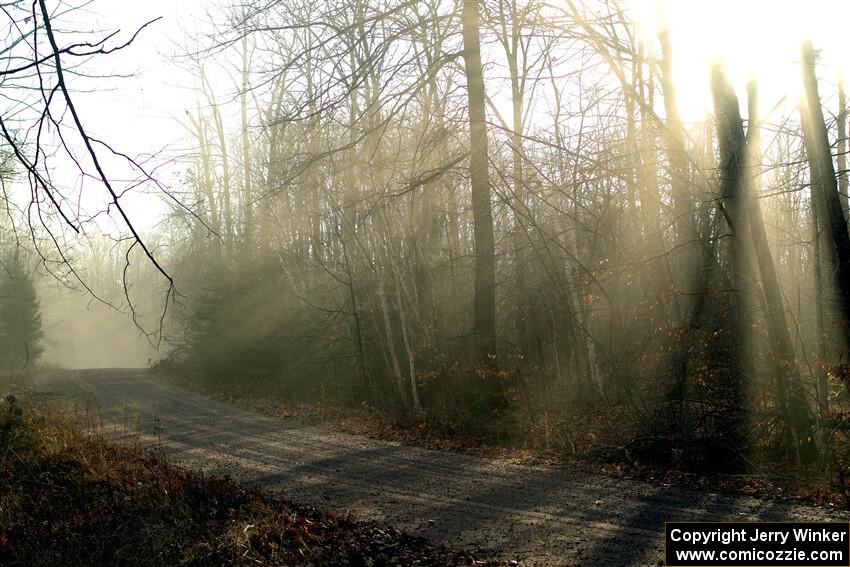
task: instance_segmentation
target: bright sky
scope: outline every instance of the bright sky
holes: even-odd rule
[[[744,106],[744,86],[751,77],[759,83],[763,110],[769,109],[784,96],[790,105],[795,105],[800,93],[799,49],[802,37],[811,35],[815,49],[822,50],[819,65],[822,95],[832,94],[840,74],[850,77],[850,58],[848,54],[846,23],[850,14],[850,2],[842,0],[631,0],[648,37],[654,37],[659,13],[665,14],[673,45],[674,75],[682,114],[686,121],[698,121],[704,116],[706,107],[710,108],[709,67],[714,60],[722,61],[730,79],[739,91],[739,97]]]
[[[90,81],[69,74],[66,79],[87,132],[94,137],[107,141],[116,150],[140,158],[166,148],[162,160],[186,148],[186,132],[173,118],[196,106],[192,76],[175,65],[171,55],[180,52],[186,36],[193,37],[210,29],[207,11],[216,0],[96,0],[83,10],[72,14],[73,20],[63,20],[57,24],[61,44],[61,28],[83,32],[92,30],[92,38],[121,29],[111,46],[125,41],[145,22],[161,16],[161,20],[148,27],[128,48],[107,57],[98,56],[85,64],[84,72],[101,75],[134,75]],[[157,356],[148,343],[128,321],[126,316],[109,310],[85,296],[57,292],[51,287],[45,297],[50,307],[44,310],[45,360],[75,367],[144,365],[149,358]],[[160,218],[164,209],[156,196],[130,192],[121,200],[137,228],[150,231]],[[99,210],[107,195],[101,184],[87,183],[81,194],[82,205],[89,213]],[[141,322],[151,331],[157,326],[151,318],[159,315],[158,306],[145,305],[142,297]],[[102,156],[107,163],[107,175],[122,176],[128,169]],[[180,169],[173,167],[162,171],[161,182],[171,185]],[[109,297],[112,290],[102,282],[90,282],[97,293]],[[61,183],[63,187],[79,176],[77,171],[68,170]],[[112,222],[122,228],[118,216],[113,210]],[[46,286],[55,286],[53,280],[45,279]],[[120,298],[110,298],[120,304]]]
[[[216,3],[206,0],[157,0],[108,2],[99,0],[91,4],[88,14],[78,16],[87,18],[86,26],[110,32],[120,28],[122,41],[150,19],[163,17],[143,31],[131,46],[107,58],[101,57],[87,71],[100,73],[133,76],[99,80],[97,92],[75,94],[75,100],[89,132],[108,142],[116,149],[138,158],[164,150],[163,158],[187,147],[186,132],[174,117],[184,117],[185,110],[195,108],[197,99],[191,74],[174,64],[173,55],[199,35],[210,30],[212,17],[208,13]],[[122,201],[133,214],[133,221],[144,229],[151,228],[159,218],[162,210],[155,197],[129,193]],[[160,181],[166,184],[174,183],[180,173],[179,168],[163,169]]]
[[[131,150],[150,151],[149,141],[155,146],[164,138],[168,140],[183,134],[182,130],[171,118],[171,114],[182,115],[185,108],[194,108],[196,95],[188,88],[192,86],[192,76],[175,66],[172,56],[193,38],[209,30],[208,7],[214,4],[208,0],[146,0],[142,2],[131,1],[109,2],[98,1],[92,4],[94,20],[93,27],[109,31],[121,28],[123,38],[148,21],[158,17],[163,18],[143,31],[131,46],[107,60],[102,59],[100,63],[106,70],[111,69],[118,73],[135,73],[136,77],[116,79],[111,85],[116,89],[114,93],[96,93],[97,103],[102,111],[88,118],[99,127],[110,129],[127,142],[139,145]],[[121,116],[121,124],[114,124],[115,116]]]
[[[825,94],[832,92],[840,74],[850,77],[850,57],[843,27],[850,19],[850,2],[843,0],[631,0],[648,37],[654,37],[659,13],[663,13],[671,33],[674,50],[674,72],[681,110],[686,121],[699,121],[711,105],[707,70],[714,59],[722,60],[733,83],[742,91],[747,79],[754,77],[759,82],[765,110],[785,95],[793,105],[799,93],[799,44],[802,36],[814,32],[815,47],[822,50],[820,73],[825,83],[822,88]],[[96,27],[108,30],[119,28],[127,32],[158,16],[164,18],[142,34],[135,44],[109,61],[110,68],[122,73],[137,72],[137,77],[112,81],[113,93],[91,95],[85,118],[100,134],[131,153],[144,154],[168,145],[181,143],[186,132],[171,116],[183,117],[184,109],[196,107],[196,94],[190,90],[193,78],[174,65],[170,57],[186,40],[210,29],[218,2],[207,0],[158,0],[107,2],[99,0],[92,4]]]
[[[837,0],[630,0],[648,38],[654,38],[659,13],[663,13],[671,34],[674,52],[674,73],[681,111],[686,121],[700,121],[711,106],[708,69],[713,60],[722,60],[745,105],[743,86],[751,76],[759,81],[763,110],[768,110],[784,96],[788,105],[794,105],[799,94],[799,46],[801,37],[813,31],[815,47],[823,51],[819,68],[824,98],[833,93],[840,73],[850,77],[850,59],[841,25],[850,20],[850,2]],[[96,0],[84,17],[92,29],[114,30],[121,27],[123,38],[148,20],[161,16],[162,20],[148,27],[131,47],[97,64],[98,72],[135,73],[134,77],[102,81],[112,90],[81,94],[76,98],[88,129],[121,150],[138,157],[170,147],[175,153],[187,146],[186,133],[174,118],[197,105],[192,76],[175,65],[171,56],[215,24],[216,0],[146,0],[142,2]],[[152,227],[163,209],[152,197],[130,196],[125,201],[142,229]],[[168,184],[179,180],[180,169],[173,167],[164,171],[160,180]]]

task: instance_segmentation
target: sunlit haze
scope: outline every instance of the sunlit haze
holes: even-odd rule
[[[645,40],[651,41],[666,21],[674,51],[674,73],[683,119],[689,122],[701,121],[710,107],[709,70],[714,62],[722,63],[732,83],[742,92],[745,84],[753,78],[759,84],[765,109],[771,108],[783,99],[793,108],[800,96],[799,63],[800,42],[807,37],[813,38],[814,47],[820,52],[821,69],[819,73],[825,82],[824,89],[828,95],[834,94],[836,84],[842,76],[850,76],[850,59],[847,55],[847,20],[850,15],[850,3],[840,0],[720,0],[709,2],[693,0],[630,0]]]
[[[92,129],[101,139],[109,140],[116,149],[142,158],[149,167],[156,168],[157,177],[168,186],[180,184],[185,164],[171,163],[187,153],[189,134],[180,121],[185,122],[185,111],[198,105],[197,81],[179,60],[179,56],[204,45],[203,34],[211,31],[219,14],[218,3],[202,0],[152,0],[142,2],[95,2],[89,5],[83,18],[91,18],[88,25],[93,29],[108,33],[120,30],[120,37],[125,39],[147,22],[158,19],[142,31],[130,47],[108,58],[96,59],[84,67],[88,73],[105,75],[94,91],[80,95],[80,106]],[[126,196],[135,220],[146,229],[153,229],[164,213],[160,194],[149,187],[142,191],[132,191]]]
[[[23,565],[599,566],[682,565],[699,556],[701,565],[766,564],[789,552],[797,565],[850,565],[850,162],[850,115],[844,79],[850,80],[850,0],[35,0],[0,2],[0,416],[0,564]],[[283,493],[247,490],[240,481]]]

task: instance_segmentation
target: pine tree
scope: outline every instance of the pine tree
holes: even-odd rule
[[[41,318],[38,299],[31,276],[22,260],[16,254],[12,260],[4,263],[4,269],[0,270],[0,370],[16,371],[35,362],[43,351],[41,343],[42,335]]]

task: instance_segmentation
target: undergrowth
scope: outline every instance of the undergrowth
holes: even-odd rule
[[[170,464],[164,457],[137,448],[108,443],[60,416],[8,397],[0,403],[0,564],[25,566],[84,565],[445,565],[495,564],[490,562],[475,562],[468,553],[434,546],[421,539],[384,526],[361,522],[285,501],[261,490],[245,488],[226,478],[209,476]]]

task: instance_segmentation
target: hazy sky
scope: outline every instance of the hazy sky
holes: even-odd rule
[[[824,49],[820,74],[826,83],[822,87],[827,105],[841,71],[850,68],[840,23],[850,19],[850,2],[827,0],[803,3],[796,0],[719,0],[710,2],[691,0],[630,0],[648,37],[654,36],[658,13],[663,13],[671,31],[674,50],[674,72],[681,111],[686,121],[699,121],[711,105],[708,66],[715,57],[724,61],[731,79],[740,89],[750,76],[759,80],[765,110],[784,96],[793,105],[799,93],[798,49],[801,35],[816,29],[815,46]],[[192,76],[176,65],[172,57],[187,45],[196,45],[223,19],[219,8],[226,0],[176,0],[117,1],[95,0],[88,9],[84,25],[111,31],[121,27],[125,36],[148,20],[161,16],[162,20],[147,28],[130,48],[95,63],[98,72],[135,73],[135,77],[103,80],[100,85],[111,90],[78,95],[78,102],[89,130],[131,155],[145,155],[165,148],[175,154],[187,147],[186,132],[175,119],[198,105]],[[126,201],[135,221],[145,228],[151,227],[163,208],[150,198],[128,197]],[[160,180],[168,184],[177,182],[182,168],[172,167],[161,171]],[[225,98],[233,89],[225,84],[217,95]]]
[[[162,158],[177,154],[187,147],[185,130],[174,118],[184,116],[186,109],[195,109],[197,97],[192,90],[193,77],[174,63],[174,55],[212,28],[216,2],[205,0],[179,0],[111,1],[95,0],[85,16],[91,28],[110,32],[121,28],[121,38],[127,38],[144,23],[158,17],[163,18],[145,29],[131,46],[111,56],[99,58],[85,69],[99,73],[134,76],[109,78],[98,81],[100,89],[96,92],[75,94],[76,100],[88,130],[111,143],[115,148],[134,156],[144,156],[163,150]],[[133,214],[133,220],[145,228],[150,228],[162,209],[154,199],[128,196],[125,200]],[[160,180],[166,184],[175,183],[179,168],[170,167],[160,171]]]
[[[229,0],[95,0],[82,12],[75,14],[76,30],[122,31],[120,41],[126,40],[141,24],[158,17],[163,18],[143,31],[132,46],[113,55],[93,61],[86,71],[106,75],[135,75],[102,79],[96,84],[72,77],[69,81],[88,133],[108,141],[113,147],[136,157],[157,153],[162,162],[189,149],[191,142],[176,118],[184,119],[186,110],[194,110],[198,103],[194,77],[175,63],[174,54],[205,44],[204,36],[224,21],[218,6]],[[711,107],[708,66],[715,57],[723,60],[731,79],[740,88],[751,75],[760,81],[764,110],[784,95],[793,106],[799,91],[798,49],[802,34],[816,30],[815,45],[824,50],[820,70],[826,105],[841,71],[850,68],[842,25],[850,19],[850,1],[824,0],[803,3],[798,0],[630,0],[649,39],[654,38],[659,10],[663,12],[671,31],[674,53],[674,73],[681,110],[686,121],[701,120],[707,107]],[[164,209],[157,198],[129,194],[122,200],[136,227],[150,230]],[[178,186],[184,165],[161,169],[158,176],[164,184]],[[78,342],[57,342],[51,348],[87,352]],[[224,101],[234,90],[233,84],[219,81],[217,95]],[[137,352],[139,360],[147,359],[147,347],[142,345]],[[111,361],[78,362],[82,365],[116,364]],[[509,96],[510,91],[491,93],[492,97]],[[499,83],[491,76],[488,88],[494,89]],[[78,89],[98,88],[88,93]]]
[[[723,59],[732,80],[740,86],[752,75],[760,81],[764,96],[796,95],[798,80],[796,52],[803,34],[816,30],[816,47],[824,48],[823,61],[832,71],[827,81],[836,82],[839,71],[850,70],[850,57],[845,57],[844,34],[839,24],[850,18],[850,2],[839,0],[815,0],[807,2],[796,0],[674,0],[630,0],[649,36],[655,33],[656,14],[663,12],[672,32],[676,78],[682,111],[686,119],[697,120],[702,117],[709,95],[707,66],[713,58]],[[211,31],[224,0],[178,0],[114,1],[96,0],[91,6],[93,26],[108,30],[119,28],[127,32],[158,15],[164,18],[143,33],[132,47],[101,64],[118,72],[139,72],[135,78],[108,82],[115,92],[92,95],[88,122],[129,151],[145,153],[180,140],[186,132],[170,117],[195,107],[196,96],[190,89],[193,78],[175,66],[170,56],[184,45]]]
[[[630,0],[646,35],[653,38],[660,18],[665,20],[670,30],[674,64],[674,73],[681,112],[686,121],[701,121],[706,107],[711,107],[708,67],[715,61],[722,62],[731,81],[739,90],[742,105],[745,106],[744,85],[751,77],[758,81],[762,99],[762,107],[766,110],[783,97],[793,106],[801,93],[799,62],[800,42],[804,36],[811,35],[815,48],[821,50],[819,72],[823,81],[822,92],[828,96],[834,92],[839,76],[850,74],[850,58],[847,54],[846,23],[850,17],[850,2],[842,0],[670,0]]]
[[[99,0],[93,3],[93,27],[109,31],[121,28],[123,34],[128,34],[146,22],[157,17],[163,18],[144,30],[129,48],[106,59],[101,59],[97,66],[120,73],[136,73],[135,77],[103,82],[116,90],[110,93],[98,93],[96,97],[99,110],[87,118],[99,128],[112,131],[113,137],[133,146],[135,151],[147,151],[169,139],[181,136],[183,131],[170,117],[174,114],[181,114],[186,105],[194,106],[195,95],[187,88],[192,86],[192,77],[175,65],[172,56],[180,51],[187,38],[192,38],[209,31],[207,9],[215,4],[206,0],[158,0],[106,2]]]

